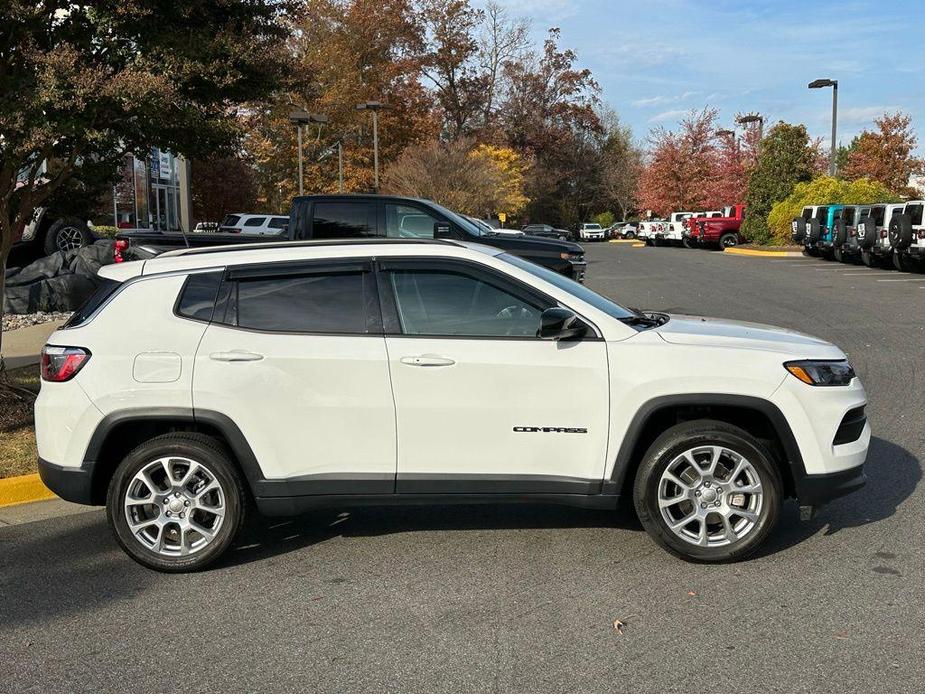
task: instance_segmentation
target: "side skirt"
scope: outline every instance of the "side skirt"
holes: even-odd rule
[[[376,494],[354,495],[335,494],[285,497],[256,497],[255,502],[261,514],[267,516],[291,516],[317,509],[352,507],[373,507],[407,505],[470,505],[493,504],[501,505],[522,504],[540,504],[561,505],[588,509],[613,510],[618,509],[620,498],[614,495],[556,494]]]

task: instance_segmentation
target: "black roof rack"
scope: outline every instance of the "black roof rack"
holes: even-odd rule
[[[447,245],[460,247],[464,245],[453,240],[439,239],[413,238],[356,238],[352,239],[337,239],[267,242],[261,242],[242,244],[225,245],[197,248],[183,248],[170,251],[161,256],[175,257],[260,249],[277,249],[313,247],[366,245],[402,245],[406,244],[425,245]]]

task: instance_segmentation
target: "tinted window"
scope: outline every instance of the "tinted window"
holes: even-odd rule
[[[263,226],[266,220],[266,217],[256,217],[246,220],[243,226],[246,227],[256,227]]]
[[[240,327],[261,330],[286,332],[365,333],[367,329],[363,286],[364,274],[360,272],[331,272],[302,275],[241,280],[237,281],[237,298],[231,322]]]
[[[812,209],[810,208],[805,208],[802,213],[802,217],[805,221],[809,221],[812,217]]]
[[[452,270],[394,270],[390,276],[403,333],[411,335],[434,335],[511,337],[536,337],[542,308],[476,277]]]
[[[416,207],[392,204],[386,204],[386,235],[391,238],[434,238],[434,226],[438,220]]]
[[[287,217],[272,217],[269,223],[269,228],[279,229],[283,229],[287,227],[289,221]]]
[[[373,206],[367,203],[359,202],[316,202],[313,208],[313,238],[317,239],[338,238],[349,238],[375,236],[375,226],[372,219]]]
[[[520,257],[505,253],[497,257],[549,283],[614,318],[621,319],[632,317],[634,313],[602,296],[583,285],[561,274],[526,260]]]
[[[905,211],[910,216],[912,225],[921,225],[923,218],[923,204],[910,204],[906,206]]]
[[[177,306],[177,313],[185,317],[203,321],[211,321],[216,298],[223,274],[220,270],[215,272],[199,273],[189,276],[182,290]]]
[[[819,207],[816,212],[816,218],[820,223],[824,224],[827,219],[828,212],[829,208],[827,207]]]
[[[67,321],[63,327],[76,327],[87,321],[118,289],[122,284],[117,281],[109,279],[102,279],[101,282],[93,293]]]
[[[855,221],[854,220],[856,209],[854,208],[846,208],[842,210],[841,216],[846,225],[854,225]]]
[[[240,221],[240,216],[236,215],[227,215],[222,222],[220,226],[235,226]]]
[[[872,215],[874,219],[876,226],[883,226],[885,217],[885,207],[876,207],[872,209]]]

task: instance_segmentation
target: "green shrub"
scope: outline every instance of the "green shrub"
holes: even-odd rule
[[[605,211],[605,212],[598,214],[593,217],[593,221],[597,223],[602,227],[606,229],[613,225],[615,221],[615,215],[609,211]]]
[[[96,236],[100,238],[114,238],[121,230],[114,226],[99,225],[101,226],[94,225],[91,229]]]
[[[780,244],[791,243],[791,221],[800,214],[803,207],[830,203],[837,204],[864,204],[896,201],[897,197],[881,184],[864,178],[851,181],[825,176],[821,176],[811,181],[796,184],[790,194],[785,199],[774,204],[767,219],[773,242]]]

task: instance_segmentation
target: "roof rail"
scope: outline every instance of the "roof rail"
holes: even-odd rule
[[[183,248],[166,252],[156,257],[174,257],[262,249],[278,249],[335,246],[370,245],[402,245],[406,244],[425,245],[446,245],[463,247],[463,244],[452,240],[442,239],[412,238],[358,238],[354,239],[333,239],[251,243],[213,246],[197,248]]]

